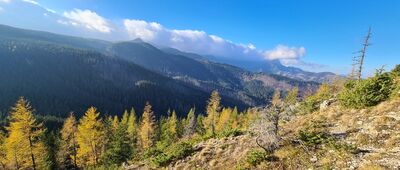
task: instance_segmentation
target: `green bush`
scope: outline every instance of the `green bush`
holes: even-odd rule
[[[312,113],[313,112],[319,109],[320,104],[325,100],[328,100],[333,97],[333,90],[331,86],[325,83],[322,83],[319,88],[315,94],[307,97],[306,98],[301,104],[299,108],[300,112],[304,114]]]
[[[305,128],[300,130],[298,134],[298,138],[302,141],[303,141],[305,145],[310,146],[315,146],[328,142],[329,137],[330,137],[327,130],[328,124],[326,123],[326,119],[325,121],[319,120],[321,121],[311,121]]]
[[[267,156],[266,152],[259,150],[250,150],[247,154],[245,160],[249,165],[256,166],[260,164],[262,162],[266,160]]]
[[[393,77],[388,73],[382,73],[378,72],[374,77],[369,78],[365,80],[358,80],[360,81],[352,80],[348,81],[345,85],[345,87],[339,95],[339,100],[342,106],[353,108],[362,108],[376,105],[383,101],[387,100],[390,96],[392,92],[393,88]]]
[[[243,135],[243,131],[239,129],[235,128],[234,129],[230,129],[222,131],[219,135],[218,133],[218,137],[222,138],[223,137],[230,137],[230,136],[234,137],[238,136]]]
[[[192,147],[189,143],[183,142],[179,142],[181,143],[173,144],[172,145],[161,152],[153,152],[152,157],[150,157],[150,160],[153,164],[154,165],[158,167],[163,166],[165,166],[172,162],[186,157],[191,155],[194,152]]]

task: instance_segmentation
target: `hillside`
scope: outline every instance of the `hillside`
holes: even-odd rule
[[[157,104],[156,112],[166,112],[169,108],[178,110],[182,116],[193,105],[204,107],[206,96],[213,90],[218,90],[224,97],[224,104],[228,106],[236,105],[241,109],[250,106],[255,106],[267,104],[276,89],[285,92],[296,86],[303,92],[315,89],[318,83],[301,81],[274,75],[254,73],[229,65],[211,62],[207,60],[194,59],[191,54],[178,51],[174,53],[166,52],[140,40],[125,42],[112,42],[67,36],[38,31],[21,29],[0,25],[0,36],[2,40],[2,69],[12,69],[8,66],[13,65],[20,71],[7,75],[3,75],[3,89],[8,97],[0,103],[2,112],[7,113],[6,108],[16,101],[17,97],[23,95],[36,102],[45,101],[36,105],[40,114],[64,115],[70,111],[81,112],[90,105],[88,101],[95,101],[90,104],[105,108],[105,112],[121,114],[122,110],[132,106],[139,108],[143,107],[145,99]],[[104,60],[104,64],[91,70],[86,69],[93,63],[81,63],[88,57],[92,56]],[[145,94],[144,90],[132,88],[133,81],[143,82],[157,93]],[[92,92],[85,92],[90,81],[97,82]],[[177,98],[184,99],[193,94],[192,98],[181,104]],[[98,88],[102,90],[116,88],[118,89],[105,92],[94,91]],[[67,94],[71,96],[61,99],[53,100],[53,98],[61,98],[61,93]],[[63,83],[61,77],[73,78],[67,83]],[[59,89],[47,95],[48,91],[41,93],[45,89]],[[39,76],[50,83],[36,82],[34,80],[40,80]],[[134,98],[138,98],[139,102],[132,102]],[[77,94],[84,94],[88,97],[81,97]],[[77,74],[78,78],[74,78],[71,74]],[[27,74],[28,68],[33,69]],[[18,84],[15,79],[21,79]],[[79,101],[69,101],[75,98]],[[67,84],[69,83],[76,83],[79,85]],[[65,69],[61,74],[60,69]],[[96,101],[94,96],[99,96]],[[62,105],[55,110],[57,105]],[[28,74],[34,74],[29,78]],[[39,87],[35,91],[33,87]],[[34,64],[38,62],[43,65]],[[13,94],[12,91],[19,91]],[[71,60],[71,55],[75,57]],[[44,103],[48,103],[45,108]],[[83,82],[86,78],[87,82]]]
[[[6,108],[10,107],[21,95],[33,101],[32,104],[37,108],[38,114],[45,115],[54,115],[62,117],[67,116],[69,112],[73,111],[80,115],[90,106],[97,106],[101,111],[111,114],[122,114],[123,110],[133,107],[139,110],[143,107],[145,102],[148,101],[159,106],[156,109],[157,113],[161,114],[170,108],[174,108],[183,114],[191,107],[195,105],[204,107],[208,94],[202,91],[195,89],[176,81],[150,71],[132,63],[128,63],[116,58],[109,57],[96,52],[51,44],[21,40],[8,40],[2,39],[0,43],[0,73],[0,92],[2,95],[0,106],[6,114]],[[240,102],[232,102],[227,98],[227,105],[240,104]]]
[[[321,85],[317,92],[299,101],[293,100],[290,96],[282,100],[278,97],[274,97],[274,101],[271,106],[262,108],[254,108],[250,111],[255,115],[248,117],[252,113],[247,113],[246,124],[240,128],[243,132],[225,134],[222,130],[216,137],[207,137],[202,140],[188,140],[192,145],[191,150],[185,150],[186,154],[180,157],[176,157],[165,164],[164,160],[156,158],[144,160],[125,167],[127,169],[153,169],[163,167],[170,169],[225,169],[229,167],[233,169],[374,169],[400,169],[400,99],[399,92],[400,86],[399,82],[400,64],[390,73],[378,73],[373,77],[364,80],[340,82],[331,85],[325,84]],[[163,153],[181,153],[176,149],[166,149]],[[354,99],[363,98],[362,101],[347,103],[348,100]],[[225,119],[224,111],[221,112],[220,122]],[[347,93],[349,89],[353,93]],[[218,128],[221,123],[217,123]],[[235,123],[230,125],[234,127]]]

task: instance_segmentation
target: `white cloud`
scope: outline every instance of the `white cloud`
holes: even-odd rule
[[[305,48],[303,47],[290,47],[283,45],[279,45],[272,50],[265,51],[264,54],[265,58],[268,59],[272,60],[277,59],[291,59],[291,60],[300,58],[304,56],[306,52]]]
[[[210,35],[203,31],[195,30],[183,30],[169,29],[162,26],[161,24],[153,22],[148,22],[141,20],[124,19],[124,25],[126,30],[131,39],[140,38],[146,41],[160,45],[169,46],[180,50],[202,54],[223,57],[229,57],[239,59],[253,59],[258,60],[262,59],[273,60],[291,60],[291,63],[295,63],[296,60],[300,60],[305,55],[306,51],[304,47],[288,47],[283,45],[279,45],[274,49],[265,51],[257,49],[254,44],[243,45],[245,44],[236,44],[230,41],[215,35]]]
[[[22,0],[22,1],[36,5],[39,5],[39,3],[33,0]]]
[[[68,21],[62,21],[65,23],[69,23],[72,25],[77,26],[81,26],[93,31],[96,31],[104,33],[109,33],[113,30],[112,29],[109,25],[108,21],[104,18],[100,16],[96,13],[89,10],[85,10],[75,9],[74,10],[67,12],[63,12],[64,17],[68,18],[70,20]]]
[[[7,3],[8,3],[12,0],[0,0],[0,2]]]

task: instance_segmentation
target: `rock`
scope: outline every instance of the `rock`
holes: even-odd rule
[[[318,160],[316,156],[312,156],[314,157],[310,158],[310,161],[313,162],[317,162]]]

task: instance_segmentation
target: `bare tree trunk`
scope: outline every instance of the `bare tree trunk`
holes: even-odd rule
[[[367,47],[371,44],[368,43],[370,36],[371,38],[371,27],[369,27],[368,33],[363,44],[363,48],[360,52],[361,54],[359,60],[358,78],[358,80],[361,80],[362,74],[363,65],[366,52]]]
[[[33,146],[31,137],[29,135],[29,141],[31,156],[33,168],[33,170],[36,170],[36,166],[35,159],[33,152]]]

